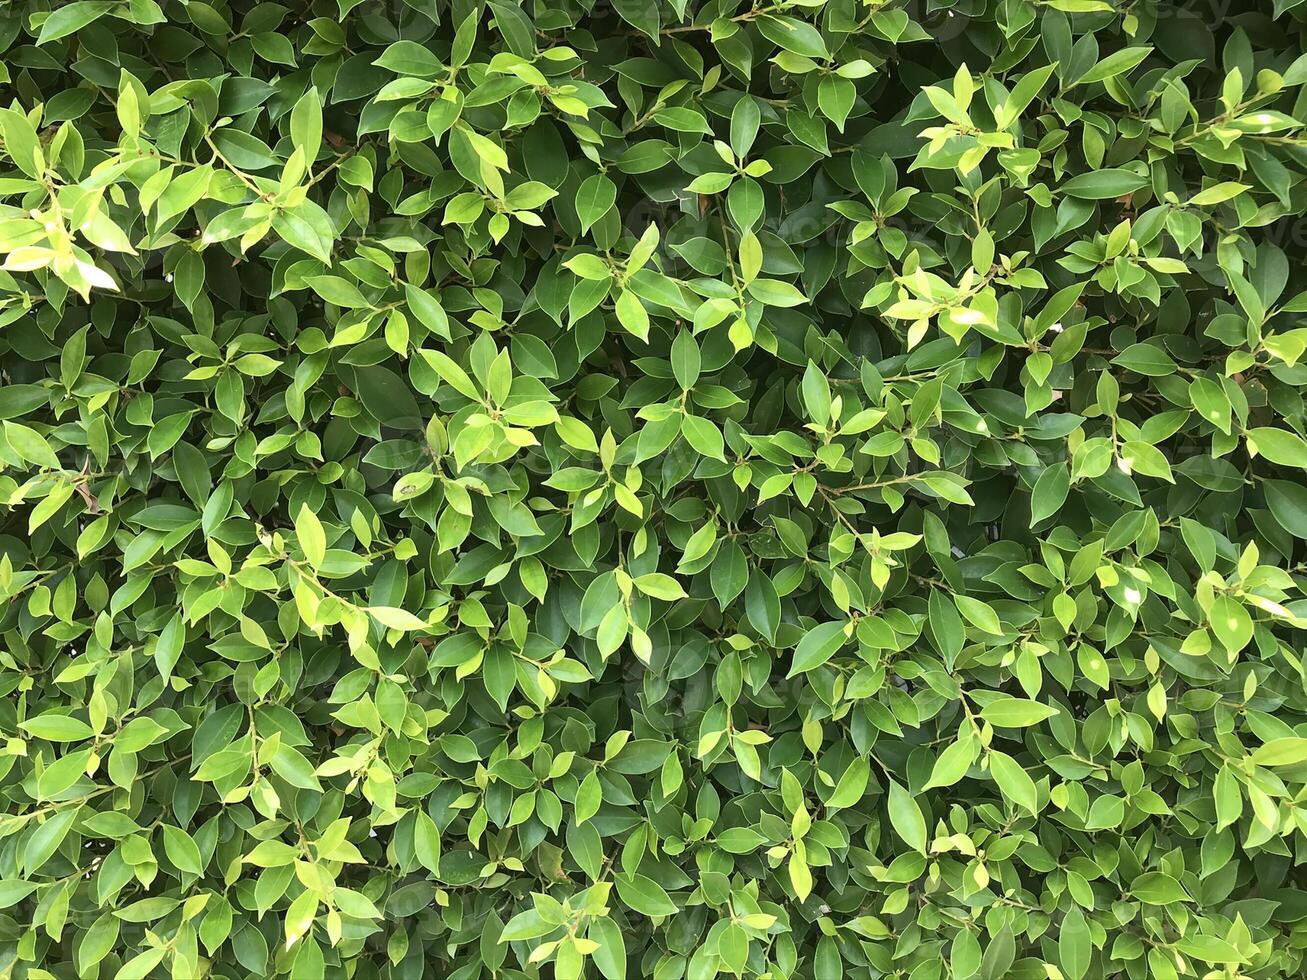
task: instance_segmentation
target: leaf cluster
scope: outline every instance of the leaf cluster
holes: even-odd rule
[[[1093,0],[429,0],[27,0],[0,6],[0,968],[10,978],[381,978],[1085,980],[1302,977],[1307,935],[1307,29],[1301,0],[1209,5]]]

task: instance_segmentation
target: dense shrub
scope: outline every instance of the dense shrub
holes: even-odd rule
[[[892,0],[501,2],[75,0],[0,9],[0,636],[0,968],[13,977],[404,977],[1129,978],[1302,976],[1307,936],[1307,599],[1305,152],[1307,73],[1301,0],[1228,7],[1092,0]]]

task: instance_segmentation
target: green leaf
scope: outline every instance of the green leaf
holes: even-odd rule
[[[367,610],[372,617],[387,628],[403,631],[418,631],[428,629],[428,624],[423,619],[401,608],[384,606],[370,606]]]
[[[658,5],[652,0],[614,0],[614,8],[622,19],[652,39],[657,39],[659,35],[660,17]]]
[[[688,390],[694,387],[699,377],[701,369],[701,356],[699,347],[689,331],[681,331],[676,335],[671,348],[671,360],[674,375],[682,390]]]
[[[809,361],[801,383],[801,392],[805,407],[809,415],[818,425],[825,426],[830,420],[831,397],[829,382],[825,375],[814,362]]]
[[[1003,696],[989,702],[980,710],[980,716],[995,726],[1009,728],[1028,727],[1039,723],[1059,713],[1057,708],[1027,699]]]
[[[203,860],[198,847],[192,838],[181,829],[165,824],[162,829],[162,834],[165,852],[168,858],[178,869],[198,875],[203,872]]]
[[[477,387],[463,368],[447,355],[440,351],[423,349],[418,351],[421,356],[442,379],[461,394],[474,401],[480,401],[482,397]]]
[[[80,741],[92,737],[94,733],[90,726],[84,722],[65,715],[46,714],[19,723],[19,727],[32,737],[54,742],[67,742]]]
[[[936,642],[947,663],[951,665],[960,653],[965,641],[965,628],[956,603],[950,602],[946,593],[938,589],[932,589],[929,595],[928,604],[928,622]]]
[[[870,776],[870,767],[867,759],[857,758],[852,761],[840,778],[833,793],[826,801],[826,806],[830,809],[842,809],[852,806],[862,799]]]
[[[23,459],[38,466],[53,469],[60,469],[61,465],[58,458],[45,439],[34,430],[19,423],[3,421],[3,433],[11,449]]]
[[[899,784],[891,779],[888,783],[888,794],[887,805],[890,822],[896,834],[911,848],[921,853],[926,853],[927,839],[927,829],[925,820],[917,801]]]
[[[1031,494],[1031,524],[1037,524],[1058,513],[1067,499],[1070,487],[1070,476],[1065,465],[1059,462],[1052,464],[1045,469],[1036,482]]]
[[[821,624],[808,631],[799,642],[795,650],[788,676],[792,678],[824,664],[845,644],[847,623],[838,621]]]
[[[103,960],[114,947],[120,936],[120,920],[111,914],[106,913],[100,915],[86,931],[77,952],[77,960],[80,971],[90,972],[94,966]]]
[[[1230,596],[1218,596],[1214,601],[1208,616],[1213,632],[1224,647],[1232,653],[1238,653],[1249,643],[1253,634],[1253,623],[1247,611],[1239,601]]]
[[[1104,58],[1077,79],[1075,84],[1082,85],[1103,81],[1125,73],[1143,61],[1154,49],[1149,46],[1133,46],[1123,48],[1110,54]]]
[[[10,908],[27,897],[37,889],[37,883],[15,879],[0,880],[0,908]]]
[[[614,879],[619,897],[631,909],[646,916],[662,916],[675,914],[677,908],[663,888],[650,878],[639,874],[628,876],[618,876]]]
[[[1252,754],[1251,759],[1256,765],[1273,766],[1292,766],[1307,762],[1307,738],[1293,737],[1282,737],[1272,739],[1256,749]]]
[[[323,110],[321,97],[316,87],[310,87],[296,103],[291,112],[290,133],[294,146],[303,153],[306,164],[311,164],[317,157],[321,146],[323,127]]]
[[[1146,186],[1147,180],[1128,170],[1108,168],[1103,170],[1078,175],[1061,184],[1058,190],[1067,197],[1086,200],[1105,200],[1119,198],[1132,193]]]
[[[747,287],[748,294],[767,306],[780,307],[792,307],[807,302],[806,297],[792,284],[779,280],[763,278],[753,280]]]
[[[1256,427],[1248,430],[1247,435],[1249,447],[1271,462],[1284,466],[1307,469],[1307,441],[1295,433],[1271,427]]]
[[[430,77],[435,76],[442,70],[443,66],[433,52],[424,46],[409,40],[400,40],[391,43],[373,63],[378,66],[400,74]]]
[[[1152,377],[1163,377],[1176,373],[1177,366],[1173,359],[1157,345],[1148,343],[1137,343],[1128,347],[1113,359],[1113,363],[1119,364],[1136,373]]]
[[[330,303],[349,309],[355,309],[369,306],[369,303],[356,286],[340,276],[315,276],[306,280],[317,293]]]
[[[591,958],[605,980],[624,980],[627,976],[627,955],[622,931],[612,919],[604,917],[591,919],[586,936],[596,943],[598,948],[593,951]]]
[[[575,807],[577,824],[581,824],[596,814],[602,801],[602,790],[595,771],[591,771],[582,781],[576,795]]]
[[[1058,954],[1062,972],[1071,980],[1083,980],[1089,973],[1092,950],[1088,923],[1078,906],[1073,906],[1063,917],[1057,941]]]
[[[327,543],[323,527],[317,516],[310,511],[306,505],[302,505],[295,519],[295,534],[306,559],[315,568],[320,567],[325,560]]]
[[[990,772],[1005,799],[1033,815],[1037,815],[1039,811],[1037,787],[1027,771],[1011,756],[996,750],[989,750],[988,755]]]
[[[710,420],[697,416],[687,414],[681,421],[681,432],[688,444],[698,453],[708,458],[725,461],[725,445],[720,430]]]
[[[1192,901],[1179,882],[1168,874],[1157,872],[1148,872],[1137,877],[1131,882],[1130,892],[1137,898],[1146,904],[1168,906],[1178,903]]]
[[[95,21],[113,8],[113,4],[104,0],[77,0],[56,9],[42,22],[40,35],[37,41],[38,45],[62,38],[77,31]]]
[[[686,596],[684,589],[676,579],[669,575],[653,572],[636,577],[633,581],[635,586],[643,593],[652,597],[666,601],[673,601]]]
[[[758,104],[751,96],[745,95],[736,102],[731,114],[730,127],[730,141],[731,149],[737,157],[745,158],[753,144],[760,126],[761,114]]]
[[[968,735],[960,736],[943,750],[936,759],[929,778],[923,787],[923,791],[938,787],[946,787],[954,785],[965,776],[976,759],[977,747],[974,739]]]
[[[414,827],[414,851],[420,863],[431,872],[439,874],[441,849],[439,831],[435,823],[427,813],[419,812],[416,817]]]
[[[986,633],[993,635],[1002,635],[1004,631],[997,613],[990,605],[980,600],[956,592],[953,597],[954,602],[964,618],[974,626]]]
[[[650,317],[643,304],[632,290],[626,290],[619,294],[615,304],[616,313],[620,324],[625,330],[641,340],[647,342],[650,328]]]
[[[608,178],[601,174],[594,174],[583,181],[576,193],[575,205],[583,233],[589,230],[613,205],[616,199],[616,187]]]

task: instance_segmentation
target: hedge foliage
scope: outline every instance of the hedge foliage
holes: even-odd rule
[[[0,7],[0,732],[0,971],[15,978],[869,978],[1263,978],[1303,976],[1307,933],[1307,441],[1307,224],[1307,9],[1294,0],[1229,7],[1111,0],[871,0],[524,0],[315,0],[300,4],[210,0],[34,0]]]

